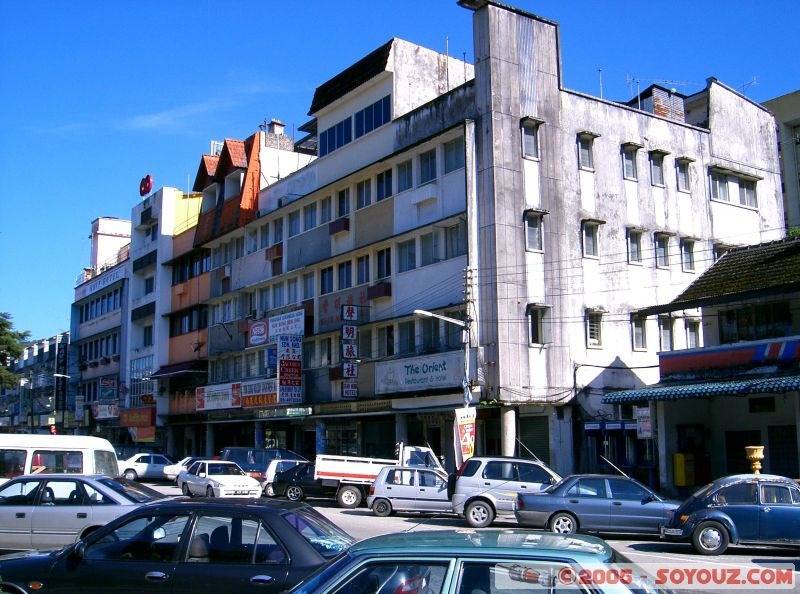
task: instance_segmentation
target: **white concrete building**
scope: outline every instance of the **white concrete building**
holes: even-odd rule
[[[762,104],[775,115],[780,151],[780,160],[786,222],[788,228],[800,226],[800,89],[791,93],[767,101]]]

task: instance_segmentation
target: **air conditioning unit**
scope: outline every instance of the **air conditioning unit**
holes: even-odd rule
[[[223,278],[229,278],[231,275],[231,265],[229,264],[223,267],[222,279]]]

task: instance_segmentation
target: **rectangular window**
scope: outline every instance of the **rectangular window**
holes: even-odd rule
[[[727,182],[727,176],[718,172],[710,172],[711,196],[712,199],[724,201],[729,201]]]
[[[143,327],[143,330],[142,337],[143,335],[142,344],[143,347],[148,347],[153,346],[153,325],[148,325]]]
[[[409,189],[413,187],[413,174],[412,161],[408,160],[397,165],[398,183],[398,193]]]
[[[436,179],[437,174],[436,169],[436,151],[434,148],[419,155],[419,185],[423,185]]]
[[[700,323],[696,320],[686,320],[685,323],[687,338],[687,348],[691,349],[700,347]]]
[[[355,129],[355,138],[358,138],[391,121],[391,95],[387,95],[378,101],[355,113],[354,117]]]
[[[333,364],[332,353],[332,341],[330,337],[320,339],[320,362],[322,366],[331,365]]]
[[[446,228],[445,233],[445,258],[448,259],[466,254],[466,225],[464,221],[457,224]]]
[[[357,258],[357,284],[365,284],[370,282],[370,264],[369,255],[365,255]]]
[[[289,213],[289,221],[288,236],[291,237],[298,235],[300,232],[300,212],[301,211],[297,210]]]
[[[655,254],[656,260],[656,267],[661,268],[669,268],[669,236],[662,234],[656,234],[654,238],[656,250]]]
[[[688,272],[692,272],[695,270],[694,247],[694,241],[687,239],[681,239],[681,254],[682,270]]]
[[[529,328],[530,330],[529,340],[530,344],[544,344],[547,342],[546,331],[546,319],[548,308],[546,307],[528,305]]]
[[[411,353],[415,351],[415,325],[414,321],[409,321],[405,322],[398,323],[399,340],[398,341],[398,354]]]
[[[144,294],[146,295],[150,294],[154,292],[155,278],[153,277],[148,277],[144,279]]]
[[[351,118],[348,117],[320,133],[319,137],[318,148],[319,156],[322,157],[333,151],[338,149],[352,141],[352,127]]]
[[[314,272],[304,274],[303,279],[303,299],[310,299],[314,297],[315,293],[315,282]]]
[[[595,222],[584,222],[582,235],[583,245],[583,253],[584,257],[599,258],[599,224]]]
[[[347,216],[350,212],[350,198],[349,187],[339,191],[337,195],[337,217],[342,217]]]
[[[320,271],[320,295],[331,293],[333,290],[333,267],[326,267]]]
[[[283,283],[277,284],[272,287],[272,302],[274,308],[279,308],[285,306],[284,297]]]
[[[436,261],[435,247],[434,234],[432,233],[423,234],[420,238],[420,247],[421,251],[420,258],[420,266],[426,266],[432,264]]]
[[[329,196],[324,198],[320,202],[320,220],[321,224],[328,223],[331,219],[331,197]]]
[[[341,290],[349,288],[352,286],[352,265],[351,260],[338,264],[338,285],[337,290]]]
[[[739,196],[740,204],[746,206],[754,208],[757,208],[756,189],[756,181],[739,178],[738,182],[739,188]]]
[[[523,156],[528,158],[539,159],[539,140],[538,136],[539,126],[539,122],[526,122],[521,126],[522,134]]]
[[[398,243],[398,272],[403,272],[415,269],[416,267],[416,241],[413,239]]]
[[[664,186],[664,172],[663,170],[664,154],[659,152],[651,152],[650,155],[651,180],[651,184],[657,186]]]
[[[444,154],[445,160],[444,169],[444,173],[448,173],[464,167],[465,165],[465,144],[463,136],[451,141],[444,143]]]
[[[594,137],[587,135],[578,135],[578,144],[579,166],[582,169],[593,170],[593,145]]]
[[[273,223],[273,245],[279,243],[283,241],[283,218],[278,218]]]
[[[586,316],[586,333],[587,347],[592,348],[598,348],[602,347],[602,313],[595,311],[587,311]]]
[[[421,320],[422,338],[422,352],[438,352],[440,349],[440,323],[438,319],[434,318],[425,318]]]
[[[358,335],[359,356],[363,359],[368,359],[372,357],[372,330],[360,327]]]
[[[641,264],[642,262],[642,232],[630,229],[628,231],[628,263]]]
[[[371,178],[357,183],[356,187],[357,209],[363,208],[371,204]]]
[[[391,248],[385,248],[377,252],[377,279],[382,279],[391,276]]]
[[[660,352],[669,351],[673,350],[673,320],[670,318],[659,318],[658,322],[659,324],[659,340]]]
[[[686,192],[690,192],[690,175],[689,160],[681,159],[676,161],[677,185],[679,191]]]
[[[315,366],[315,358],[316,344],[314,340],[303,341],[302,365],[304,369],[311,368]]]
[[[312,229],[316,227],[317,223],[317,207],[316,202],[305,206],[303,210],[304,226],[304,230],[307,231]]]
[[[543,246],[542,235],[543,231],[542,227],[543,223],[543,214],[528,211],[525,215],[526,245],[526,250],[543,251]]]
[[[388,326],[384,326],[378,329],[378,357],[384,357],[392,356],[395,354],[394,333],[394,327],[390,325]]]
[[[647,349],[646,336],[646,318],[635,318],[631,320],[632,336],[632,346],[634,351],[642,351]]]
[[[292,278],[287,281],[287,304],[293,304],[299,302],[298,285],[298,278]]]
[[[392,170],[390,169],[376,175],[376,197],[377,201],[380,201],[391,196],[393,191],[392,186]]]
[[[622,147],[623,173],[623,178],[630,180],[637,180],[637,172],[636,159],[638,148],[630,145],[626,145]]]

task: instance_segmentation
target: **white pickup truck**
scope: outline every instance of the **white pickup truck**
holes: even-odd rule
[[[315,479],[320,480],[323,486],[336,491],[336,499],[341,507],[355,508],[364,500],[370,487],[383,466],[405,466],[429,468],[437,470],[446,475],[445,471],[440,462],[429,447],[409,446],[400,443],[398,447],[398,457],[393,459],[385,459],[351,456],[328,455],[322,454],[316,456],[315,469]]]

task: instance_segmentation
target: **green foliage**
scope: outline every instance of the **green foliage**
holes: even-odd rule
[[[2,387],[9,388],[13,387],[17,382],[18,377],[13,373],[10,367],[14,360],[18,358],[22,353],[25,341],[29,339],[29,331],[21,332],[14,330],[12,321],[11,314],[4,312],[0,312],[0,384]]]
[[[794,227],[789,227],[787,230],[787,237],[793,239],[800,237],[800,226],[792,226]]]

